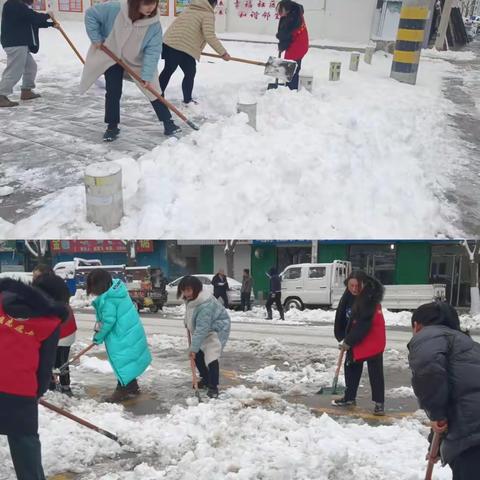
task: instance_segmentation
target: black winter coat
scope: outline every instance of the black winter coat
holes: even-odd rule
[[[53,25],[49,15],[34,11],[21,0],[7,0],[3,8],[0,40],[3,48],[23,46],[28,46],[31,53],[37,53],[39,50],[39,28],[46,28]]]
[[[480,345],[464,333],[442,325],[432,325],[425,327],[413,337],[408,346],[410,367],[412,371],[412,385],[421,407],[432,421],[448,420],[448,432],[441,447],[442,462],[451,464],[459,454],[472,447],[480,445]]]
[[[383,300],[384,288],[374,277],[368,277],[361,294],[355,297],[346,289],[340,301],[336,312],[334,328],[334,333],[338,342],[343,341],[351,347],[359,343],[366,337],[370,330],[377,306]]]
[[[302,23],[303,16],[304,10],[303,6],[295,2],[292,2],[291,9],[289,13],[285,17],[281,17],[279,21],[278,30],[276,36],[279,41],[278,46],[279,52],[282,52],[288,49],[292,41],[292,36],[293,32],[301,27]]]
[[[11,279],[0,280],[0,291],[5,312],[12,317],[25,318],[30,318],[46,316],[55,316],[64,321],[68,319],[69,311],[66,305],[55,302],[37,289]],[[0,392],[0,434],[5,435],[13,434],[28,435],[38,433],[38,404],[35,398],[19,396]],[[52,335],[41,344],[39,363],[37,370],[38,392],[38,397],[42,396],[47,390],[50,382],[55,359],[60,330],[60,325]],[[1,368],[8,368],[8,365],[1,365]]]
[[[212,284],[214,288],[214,296],[222,296],[226,294],[229,289],[228,281],[226,276],[222,277],[218,274],[217,274],[213,277],[212,282]]]

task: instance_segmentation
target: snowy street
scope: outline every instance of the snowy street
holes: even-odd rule
[[[422,425],[426,418],[419,412],[409,382],[406,345],[411,335],[406,328],[392,327],[387,330],[388,345],[385,355],[386,402],[387,415],[382,418],[372,416],[368,379],[364,375],[360,388],[357,408],[343,410],[330,406],[331,397],[315,394],[319,387],[330,385],[338,352],[330,326],[286,325],[236,321],[232,324],[232,334],[221,362],[221,395],[219,400],[208,400],[203,392],[203,402],[198,404],[192,393],[183,317],[173,310],[166,314],[142,314],[154,360],[150,368],[139,380],[143,394],[120,405],[103,404],[102,400],[114,388],[115,378],[107,361],[104,347],[98,347],[85,356],[71,371],[74,399],[69,399],[58,393],[47,393],[47,400],[118,435],[125,444],[122,448],[113,441],[40,407],[40,429],[45,470],[50,479],[100,480],[159,479],[312,479],[338,480],[352,475],[361,480],[392,479],[419,480],[423,478],[427,428]],[[73,354],[89,343],[95,316],[89,310],[76,311],[79,330]],[[0,436],[0,480],[12,479],[12,471],[5,439]],[[437,479],[451,479],[450,470],[438,468]]]
[[[349,52],[311,49],[302,70],[315,76],[314,92],[264,91],[269,80],[260,68],[231,62],[201,59],[195,90],[200,105],[182,110],[201,125],[200,132],[193,132],[185,124],[180,138],[166,140],[150,106],[133,84],[125,85],[122,109],[122,135],[115,144],[102,144],[104,91],[97,85],[82,97],[77,92],[81,65],[57,32],[48,29],[43,36],[43,49],[39,55],[38,101],[0,112],[0,213],[3,237],[129,237],[141,231],[144,237],[218,238],[255,236],[293,238],[317,236],[333,238],[412,238],[444,236],[477,236],[479,200],[473,180],[479,178],[479,167],[472,154],[478,148],[479,136],[468,131],[476,128],[480,114],[477,104],[468,108],[459,101],[459,78],[467,85],[478,85],[479,64],[478,47],[471,51],[444,54],[427,51],[423,54],[417,86],[413,87],[389,79],[391,56],[377,51],[372,65],[361,64],[359,73],[348,71]],[[85,194],[82,179],[87,164],[114,160],[123,166],[125,216],[120,227],[109,233],[85,221]],[[255,59],[265,59],[272,54],[272,45],[225,42],[232,55]],[[236,115],[236,102],[251,99],[258,103],[257,133],[246,125],[246,115]],[[64,27],[83,54],[89,43],[80,22],[65,22]],[[167,98],[179,106],[181,75],[176,74],[168,88]],[[329,62],[342,61],[341,82],[328,82]],[[349,195],[356,195],[361,184],[363,202],[348,202]],[[472,120],[462,131],[457,130],[467,114]],[[230,215],[217,207],[224,204]],[[1,51],[0,62],[6,61]]]

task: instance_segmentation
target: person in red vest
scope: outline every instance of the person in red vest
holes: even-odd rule
[[[292,90],[298,90],[299,84],[299,76],[302,60],[307,53],[309,48],[309,39],[308,32],[304,17],[304,9],[302,5],[290,0],[281,0],[277,5],[277,12],[280,17],[277,34],[276,36],[279,41],[278,46],[280,53],[285,52],[284,57],[287,60],[293,60],[297,62],[298,67],[294,76],[287,86]]]
[[[70,349],[75,341],[77,327],[75,317],[73,311],[69,305],[70,293],[65,281],[60,277],[52,273],[47,273],[37,276],[33,282],[33,286],[37,287],[56,301],[64,304],[68,307],[69,315],[67,321],[62,324],[60,330],[60,337],[56,351],[56,357],[54,365],[57,369],[69,361]],[[67,366],[59,377],[60,384],[57,389],[56,379],[53,376],[49,388],[51,390],[58,390],[65,395],[72,396],[70,384],[70,372]]]
[[[365,360],[367,364],[372,394],[372,400],[375,404],[373,413],[379,416],[384,415],[385,387],[383,368],[383,354],[386,345],[385,324],[381,306],[384,292],[384,288],[376,279],[361,272],[354,272],[345,280],[346,289],[339,303],[336,313],[334,331],[337,341],[342,342],[339,346],[347,352],[344,366],[346,389],[345,394],[342,398],[333,400],[332,405],[342,407],[356,405],[356,398]]]
[[[21,480],[45,480],[41,459],[41,447],[38,431],[38,399],[48,390],[61,323],[68,318],[68,310],[65,305],[54,301],[38,289],[15,280],[8,278],[0,280],[0,363],[2,367],[0,371],[0,435],[7,435],[11,455],[17,478]]]

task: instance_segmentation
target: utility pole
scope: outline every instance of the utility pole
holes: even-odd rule
[[[446,41],[446,37],[449,24],[450,20],[451,12],[453,6],[454,0],[445,0],[444,3],[440,23],[438,30],[437,37],[435,44],[435,48],[438,50],[447,50]]]
[[[415,85],[418,71],[421,49],[423,45],[427,25],[427,21],[431,13],[431,0],[404,0],[401,11],[399,24],[391,73],[391,78],[404,83]]]

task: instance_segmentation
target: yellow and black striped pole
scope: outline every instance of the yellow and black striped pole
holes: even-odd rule
[[[414,85],[416,82],[421,50],[425,36],[425,30],[430,11],[431,0],[404,0],[401,11],[399,24],[391,73],[391,78],[395,79],[401,82]]]

